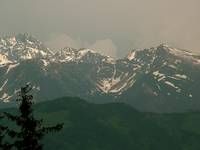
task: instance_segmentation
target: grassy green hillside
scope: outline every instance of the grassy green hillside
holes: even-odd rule
[[[200,150],[200,113],[169,114],[163,114],[145,113],[139,112],[124,104],[110,103],[112,104],[90,104],[78,98],[73,98],[67,97],[34,105],[37,117],[46,119],[46,124],[52,124],[60,122],[64,122],[65,124],[62,132],[47,136],[43,141],[45,150],[170,150]]]

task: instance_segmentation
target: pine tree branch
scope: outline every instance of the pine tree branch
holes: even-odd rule
[[[58,124],[54,126],[44,127],[38,130],[37,132],[45,134],[56,132],[58,132],[63,128],[64,124],[63,122],[62,124]]]
[[[18,116],[16,116],[6,112],[3,112],[4,117],[5,117],[10,120],[13,121],[17,121],[15,122],[19,121],[20,117]]]

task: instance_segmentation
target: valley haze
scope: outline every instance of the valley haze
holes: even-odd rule
[[[27,32],[35,35],[44,42],[51,48],[60,49],[67,46],[68,47],[80,48],[85,47],[91,47],[110,55],[119,58],[126,55],[132,48],[137,48],[141,49],[158,46],[161,43],[166,43],[174,47],[186,49],[191,50],[189,51],[200,53],[199,40],[200,42],[200,32],[199,28],[200,24],[200,8],[199,10],[200,0],[153,0],[149,1],[145,0],[125,0],[121,1],[111,0],[86,0],[82,1],[78,0],[59,0],[55,1],[51,0],[25,0],[0,0],[0,19],[1,23],[0,30],[0,36],[12,35]]]

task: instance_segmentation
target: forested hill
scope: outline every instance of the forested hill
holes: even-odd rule
[[[46,119],[46,124],[52,124],[60,122],[64,122],[64,128],[61,133],[58,133],[54,135],[50,135],[43,140],[45,150],[134,150],[175,150],[196,150],[200,149],[200,113],[185,113],[167,114],[145,113],[139,112],[127,105],[118,103],[102,104],[91,104],[78,98],[67,97],[37,104],[34,107],[37,117]],[[15,111],[9,109],[8,111]]]

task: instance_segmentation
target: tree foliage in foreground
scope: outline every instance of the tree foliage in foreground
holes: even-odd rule
[[[10,150],[13,146],[14,145],[10,144],[9,143],[4,141],[5,135],[9,130],[7,126],[0,125],[0,148],[3,150]],[[1,115],[0,117],[0,121],[1,120],[5,117]]]
[[[14,115],[6,112],[5,111],[1,117],[0,115],[0,119],[5,118],[10,120],[16,123],[16,125],[21,129],[18,131],[8,129],[8,127],[0,125],[0,148],[4,150],[15,148],[18,150],[42,150],[42,145],[40,141],[45,135],[51,133],[58,132],[63,128],[63,124],[58,124],[54,126],[47,127],[43,126],[43,120],[41,119],[36,119],[33,114],[33,108],[32,110],[33,102],[33,96],[29,93],[32,89],[32,88],[29,83],[26,86],[22,87],[18,93],[17,103],[18,101],[19,103],[19,109],[18,107],[20,114],[18,115]],[[13,139],[14,139],[13,143],[11,144],[4,142],[5,136],[6,135],[7,135]]]

